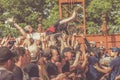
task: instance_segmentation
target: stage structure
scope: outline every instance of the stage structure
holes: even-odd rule
[[[98,47],[101,45],[101,41],[102,43],[105,47],[107,50],[108,51],[109,51],[111,47],[120,47],[120,34],[109,34],[108,31],[110,30],[108,24],[107,26],[106,14],[104,14],[101,16],[102,18],[103,25],[102,23],[101,28],[101,34],[90,34],[90,35],[86,33],[86,17],[85,4],[85,0],[59,0],[59,7],[60,19],[63,19],[70,16],[73,12],[73,10],[77,9],[79,10],[77,10],[78,14],[75,21],[73,22],[76,22],[79,29],[83,31],[82,33],[84,33],[84,34],[88,40],[89,41],[94,41],[96,42]],[[79,37],[79,33],[76,37],[80,39],[81,43],[85,43],[84,42],[80,36]],[[73,27],[76,28],[76,26]]]
[[[73,10],[77,10],[77,16],[75,20],[74,19],[74,24],[75,24],[74,28],[79,28],[79,32],[84,33],[86,36],[86,17],[85,13],[86,15],[85,10],[85,0],[59,0],[59,5],[60,19],[63,19],[70,16],[73,12]]]

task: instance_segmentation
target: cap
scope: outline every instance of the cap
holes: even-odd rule
[[[14,55],[10,50],[8,47],[0,47],[0,61],[6,61],[14,57]]]
[[[47,32],[51,31],[49,32],[55,32],[55,30],[54,26],[49,27],[46,31]]]
[[[109,49],[113,52],[120,52],[120,49],[117,47],[113,47]]]

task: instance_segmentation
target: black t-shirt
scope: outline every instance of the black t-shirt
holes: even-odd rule
[[[88,65],[89,69],[88,70],[87,76],[89,79],[90,80],[99,80],[100,72],[97,71],[94,67],[95,64],[98,63],[99,63],[99,59],[98,58],[94,56],[90,56],[88,60]]]
[[[62,67],[62,71],[63,73],[68,72],[70,72],[70,65],[69,61],[66,61],[66,64]]]
[[[23,73],[21,69],[22,68],[20,68],[17,66],[15,66],[13,70],[14,78],[14,80],[23,80]]]
[[[62,20],[58,20],[54,25],[55,29],[56,28],[60,25],[60,21]]]
[[[35,77],[39,77],[39,71],[38,67],[36,63],[32,63],[32,62],[26,66],[24,70],[27,74],[28,72],[29,77],[31,78]]]
[[[49,77],[52,76],[58,75],[58,69],[56,65],[54,63],[48,62],[47,65],[46,69]]]
[[[0,67],[0,80],[14,80],[13,73],[5,69]]]
[[[65,24],[60,24],[60,21],[62,20],[58,20],[54,25],[55,30],[56,32],[60,32],[64,30],[66,30],[67,26],[67,24],[63,23]]]

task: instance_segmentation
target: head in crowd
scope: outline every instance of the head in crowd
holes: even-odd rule
[[[43,32],[44,31],[42,25],[43,24],[38,24],[37,31],[38,32]]]
[[[44,57],[45,62],[46,61],[50,60],[51,56],[51,52],[50,48],[45,48],[43,52],[42,57]]]
[[[14,41],[10,41],[8,42],[8,46],[10,49],[15,45],[13,44],[17,41],[12,40]]]
[[[13,59],[15,55],[10,51],[8,47],[0,47],[0,66],[5,68],[11,71],[13,70],[14,66],[14,59]]]
[[[50,48],[48,48],[44,49],[42,56],[44,57],[44,60],[48,61],[52,60],[51,59],[55,61],[55,62],[59,60],[59,54],[58,50],[56,46],[50,46]]]
[[[101,47],[99,48],[100,50],[101,55],[103,55],[107,52],[106,51],[105,47]]]
[[[25,52],[27,53],[25,54],[27,58],[26,58],[25,62],[26,60],[26,64],[29,64],[31,60],[30,52],[27,48]]]
[[[91,56],[95,56],[99,58],[101,57],[100,49],[96,47],[97,48],[92,48],[90,54]]]
[[[89,43],[92,48],[96,47],[96,42],[92,41],[89,42]]]
[[[50,46],[51,54],[51,60],[53,60],[55,62],[59,61],[59,54],[58,50],[56,46]]]
[[[27,56],[25,48],[21,47],[18,47],[13,50],[12,51],[15,55],[14,59],[16,64],[17,64],[21,67],[24,67],[27,63],[26,64],[26,59],[28,59]]]
[[[57,45],[59,49],[61,45],[60,43],[62,43],[60,41],[60,37],[63,35],[60,33],[56,33],[54,36],[54,38],[56,42],[56,47]]]
[[[30,46],[28,49],[30,53],[31,58],[31,62],[37,62],[39,60],[40,54],[40,49],[36,46],[32,45],[34,46]]]
[[[31,45],[32,44],[34,43],[34,39],[32,38],[29,39]]]
[[[120,49],[117,47],[112,47],[114,48],[110,48],[111,52],[110,56],[113,57],[115,57],[119,55],[120,51]]]
[[[38,64],[43,65],[45,65],[47,62],[46,58],[44,54],[44,52],[41,48],[40,51],[40,56],[38,62]]]
[[[26,25],[28,26],[24,26],[26,27],[24,28],[27,33],[32,33],[33,31],[33,27],[32,29],[31,25]]]
[[[23,43],[24,47],[27,47],[34,44],[34,39],[32,38],[27,38],[29,39],[25,39]]]
[[[65,60],[71,60],[73,56],[74,51],[70,48],[69,47],[65,47],[62,51],[62,55],[67,59]]]

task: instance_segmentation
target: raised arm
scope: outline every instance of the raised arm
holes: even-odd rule
[[[60,25],[66,23],[70,22],[72,20],[76,17],[76,12],[75,9],[72,15],[72,16],[69,17],[60,21],[59,23]]]
[[[18,29],[23,36],[26,37],[27,35],[25,31],[15,22],[14,23],[14,27],[15,25],[16,29]]]
[[[108,73],[112,70],[111,67],[109,67],[105,69],[99,67],[97,63],[95,66],[94,64],[94,68],[98,71],[104,73]]]
[[[13,17],[12,18],[8,18],[6,21],[6,23],[12,24],[19,30],[21,34],[25,37],[27,36],[26,32],[16,23]]]

